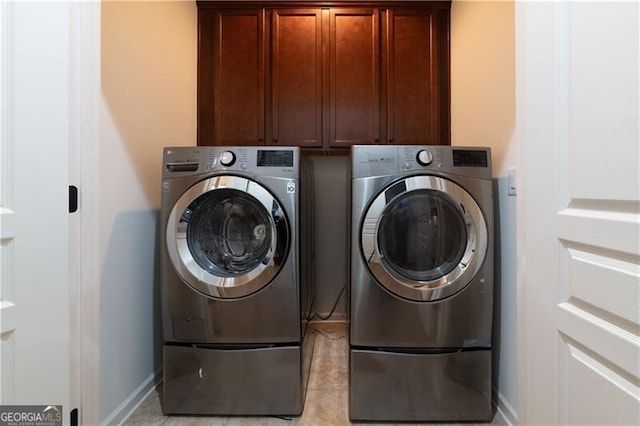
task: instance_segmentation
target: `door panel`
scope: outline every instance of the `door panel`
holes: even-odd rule
[[[272,20],[271,119],[271,139],[268,143],[309,147],[318,147],[322,145],[322,17],[320,9],[273,10]]]
[[[639,5],[635,3],[561,3],[517,3],[516,8],[518,67],[518,121],[523,144],[520,160],[524,170],[524,198],[519,202],[520,240],[519,249],[527,262],[520,284],[520,320],[524,338],[519,342],[523,365],[519,400],[523,401],[519,421],[525,423],[584,424],[640,424],[640,238],[639,107]]]
[[[599,355],[574,341],[566,337],[562,340],[560,364],[561,371],[560,382],[560,397],[563,402],[563,406],[560,413],[561,424],[629,424],[628,414],[638,410],[637,401],[632,396],[638,392],[632,377],[602,359]],[[575,389],[589,389],[590,396],[596,403],[584,404],[584,399],[580,392],[576,392]]]
[[[378,9],[330,9],[329,38],[330,118],[329,125],[330,129],[329,142],[330,146],[349,146],[355,144],[379,143],[380,139],[380,112],[379,105],[380,93],[379,70],[380,69]]]
[[[0,207],[0,261],[2,265],[0,272],[0,374],[2,378],[0,389],[0,401],[4,404],[13,403],[15,399],[15,376],[14,355],[16,350],[15,345],[16,316],[17,316],[15,301],[15,277],[13,269],[13,261],[15,254],[15,212],[5,207]],[[2,193],[6,198],[8,183],[12,181],[3,172],[2,177]],[[4,160],[7,148],[3,141],[3,148],[0,152],[0,159]],[[0,201],[0,206],[8,203],[4,199]]]
[[[264,26],[265,14],[263,9],[253,9],[219,10],[199,8],[200,30],[199,38],[198,91],[198,145],[255,145],[264,143],[265,75],[265,53]]]
[[[450,125],[449,112],[449,64],[448,31],[448,11],[434,9],[389,9],[388,15],[386,40],[387,50],[387,141],[392,144],[441,144],[446,145],[450,143],[449,130]]]
[[[433,144],[433,129],[432,82],[434,78],[430,61],[432,14],[403,16],[397,11],[389,11],[390,21],[389,29],[390,33],[389,56],[389,112],[388,123],[389,139],[391,143],[406,144],[426,143]],[[416,50],[423,54],[415,54]]]
[[[70,105],[73,59],[71,29],[76,24],[69,3],[36,3],[4,2],[0,4],[0,54],[0,262],[0,404],[63,405],[65,419],[70,407],[70,379],[71,357],[69,312],[70,308],[68,187],[69,167],[68,152],[72,113]]]

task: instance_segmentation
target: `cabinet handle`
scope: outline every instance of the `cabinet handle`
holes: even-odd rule
[[[273,138],[273,143],[278,143],[278,138]]]
[[[392,138],[390,140],[389,138],[389,143],[392,144],[396,141],[394,140],[396,139]]]
[[[379,138],[374,138],[374,143],[377,144],[381,141],[380,140]]]

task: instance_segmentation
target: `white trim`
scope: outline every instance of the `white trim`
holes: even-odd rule
[[[163,372],[162,368],[159,368],[153,373],[120,404],[101,424],[104,425],[122,425],[136,410],[147,398],[150,394],[156,390],[158,386],[162,381],[162,376]]]
[[[81,380],[82,376],[82,339],[81,330],[82,326],[81,307],[81,280],[80,275],[82,259],[80,237],[80,216],[77,212],[69,215],[69,334],[70,372],[70,384],[69,411],[82,406]],[[82,113],[80,109],[80,66],[81,52],[79,47],[82,35],[78,28],[80,21],[78,4],[69,4],[69,114],[68,167],[68,185],[79,185],[79,173],[80,163],[79,152],[81,140],[80,135]]]
[[[516,201],[516,251],[517,255],[516,268],[516,311],[517,333],[517,351],[518,365],[517,374],[518,386],[517,395],[518,403],[517,412],[520,419],[525,423],[527,418],[527,402],[526,371],[524,367],[529,361],[527,351],[527,309],[527,259],[523,254],[527,252],[527,234],[526,230],[527,214],[526,197],[519,195]],[[515,18],[515,36],[516,106],[516,125],[514,135],[517,151],[516,160],[518,172],[518,188],[528,188],[528,177],[527,149],[528,149],[525,127],[527,123],[527,87],[526,82],[527,76],[526,50],[527,32],[527,16],[529,4],[525,2],[515,2],[514,8]]]
[[[13,240],[16,234],[16,229],[13,196],[13,174],[14,124],[13,108],[14,100],[14,75],[12,66],[14,62],[14,7],[12,2],[0,2],[0,9],[0,264],[0,298],[0,360],[0,402],[4,404],[12,403],[15,386],[14,341],[12,333],[16,326],[16,306],[8,299],[13,299],[14,295]]]
[[[74,77],[77,78],[77,98],[74,98],[77,117],[75,132],[77,143],[76,157],[79,162],[78,176],[80,225],[79,236],[80,252],[82,256],[79,267],[79,290],[81,324],[79,328],[81,351],[81,374],[80,381],[81,391],[80,424],[99,424],[99,405],[100,339],[99,333],[100,305],[99,208],[99,119],[101,89],[101,2],[79,2],[75,4],[77,18],[72,41],[77,54],[77,59]]]
[[[500,421],[497,422],[495,418],[493,422],[502,424],[503,423],[512,426],[518,424],[518,413],[514,408],[507,400],[501,392],[494,388],[493,393],[493,403],[496,409],[496,417],[500,416]]]
[[[13,64],[14,60],[14,4],[10,2],[0,2],[0,115],[0,139],[2,143],[0,147],[0,167],[2,171],[0,175],[0,206],[10,208],[14,206],[13,193],[13,147],[15,143],[14,126],[14,89],[15,85]]]

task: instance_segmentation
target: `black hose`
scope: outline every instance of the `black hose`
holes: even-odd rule
[[[321,320],[327,320],[332,316],[336,309],[339,301],[346,288],[346,284],[345,284],[340,291],[328,315],[324,317],[322,316],[316,312],[314,312],[314,316],[315,316]]]

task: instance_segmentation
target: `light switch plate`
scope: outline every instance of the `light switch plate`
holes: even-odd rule
[[[508,169],[507,183],[508,189],[508,195],[511,196],[516,196],[517,194],[517,168],[513,167],[512,167]]]

